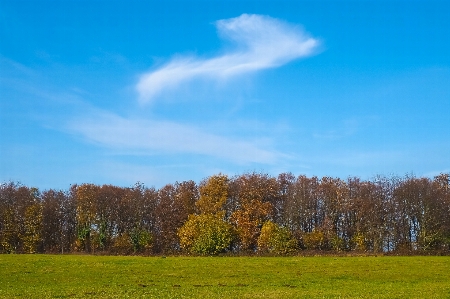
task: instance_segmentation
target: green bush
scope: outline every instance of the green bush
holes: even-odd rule
[[[147,231],[142,229],[136,228],[134,228],[131,232],[130,236],[130,240],[133,248],[134,253],[138,252],[151,249],[153,239],[151,234]]]
[[[298,247],[298,243],[296,239],[292,235],[290,231],[286,228],[278,225],[269,220],[264,223],[259,237],[257,242],[258,246],[258,251],[262,252],[266,252],[278,254],[286,254],[291,253],[296,251]]]
[[[234,237],[233,227],[228,223],[221,219],[220,215],[204,214],[200,215],[190,215],[188,220],[178,231],[178,235],[180,239],[180,243],[182,248],[191,252],[191,253],[205,255],[215,255],[226,251],[230,246]]]

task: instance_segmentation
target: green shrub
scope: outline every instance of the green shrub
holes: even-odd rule
[[[191,252],[191,253],[205,255],[215,255],[226,251],[230,246],[234,237],[233,227],[228,223],[221,219],[220,215],[204,214],[200,215],[190,215],[187,221],[178,231],[178,235],[180,239],[180,244],[182,248]]]
[[[292,235],[289,229],[280,226],[276,224],[269,220],[264,223],[259,237],[257,242],[258,246],[258,251],[262,252],[266,252],[278,254],[286,254],[291,253],[296,251],[298,247],[298,243],[296,239]]]

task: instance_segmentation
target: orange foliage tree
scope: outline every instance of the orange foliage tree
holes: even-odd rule
[[[236,178],[237,187],[235,191],[237,200],[236,204],[237,208],[232,214],[230,218],[231,222],[236,228],[240,242],[240,249],[244,251],[248,250],[253,251],[257,249],[257,242],[263,223],[271,218],[273,210],[272,200],[278,196],[278,185],[277,180],[266,175],[252,173],[250,174],[245,174]]]

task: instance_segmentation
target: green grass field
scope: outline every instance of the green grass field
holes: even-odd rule
[[[133,257],[66,255],[0,255],[0,298],[205,298],[386,298],[450,298],[450,257],[201,257]]]

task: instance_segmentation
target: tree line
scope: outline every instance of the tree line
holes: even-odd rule
[[[198,254],[209,255],[222,253],[235,254],[295,254],[302,250],[376,252],[450,252],[450,174],[440,174],[432,179],[412,176],[377,176],[369,180],[351,177],[345,180],[329,177],[318,178],[301,175],[297,177],[290,173],[284,173],[275,177],[259,173],[247,173],[232,177],[220,174],[209,177],[197,184],[192,181],[177,182],[158,189],[146,187],[140,183],[128,188],[106,185],[84,184],[71,186],[69,190],[48,190],[42,191],[13,182],[7,182],[0,185],[0,253],[67,253],[76,252],[118,254]]]

